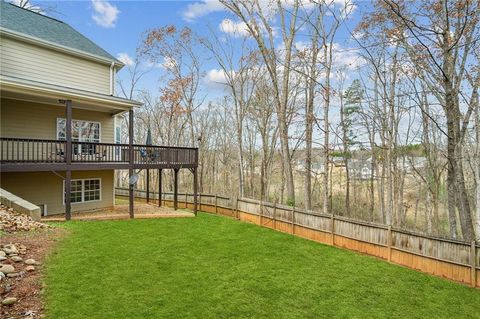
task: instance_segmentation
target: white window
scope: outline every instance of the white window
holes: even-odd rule
[[[80,120],[72,120],[72,141],[86,142],[99,143],[101,134],[101,126],[99,122],[86,121]],[[91,144],[80,144],[82,145],[75,144],[73,148],[74,154],[91,154],[95,153],[95,145]],[[57,140],[66,140],[66,119],[62,118],[57,118]]]
[[[71,181],[71,203],[79,203],[97,201],[101,201],[101,179],[75,179]],[[65,194],[66,196],[65,187],[65,182],[64,184],[64,192],[63,190],[64,198],[64,204],[65,202]]]

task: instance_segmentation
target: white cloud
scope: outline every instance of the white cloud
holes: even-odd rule
[[[120,53],[118,54],[117,55],[117,59],[126,65],[129,66],[133,65],[134,63],[133,59],[126,53]]]
[[[338,67],[344,67],[349,70],[355,70],[365,64],[365,60],[363,58],[360,54],[358,49],[356,48],[343,47],[337,43],[333,43],[333,63]]]
[[[220,23],[219,28],[220,30],[225,33],[231,34],[236,37],[247,36],[251,35],[250,34],[250,33],[245,22],[239,21],[240,22],[235,22],[229,19],[225,19]]]
[[[341,17],[345,19],[352,15],[352,14],[357,8],[358,7],[354,4],[352,0],[333,0],[333,3],[338,6],[339,6],[339,9]]]
[[[23,0],[10,0],[11,3],[18,6],[23,7],[23,8],[37,13],[44,14],[44,12],[40,6],[34,5],[29,2],[27,3]]]
[[[120,12],[118,8],[114,5],[110,4],[107,0],[91,0],[93,5],[94,13],[91,18],[100,26],[109,28],[114,26]]]
[[[163,63],[156,64],[158,65],[156,66],[169,70],[167,69],[172,69],[177,65],[177,61],[174,59],[170,57],[164,57],[163,59]]]
[[[217,0],[201,0],[203,1],[193,3],[188,5],[186,9],[182,14],[184,20],[191,22],[200,17],[208,14],[214,12],[222,11],[226,8]]]
[[[246,23],[242,21],[235,22],[227,18],[223,19],[219,25],[219,29],[224,33],[230,34],[236,37],[246,37],[251,36],[250,30],[248,28]],[[278,27],[272,26],[271,27],[272,36],[275,37],[278,35],[277,28]],[[260,24],[260,30],[263,35],[268,35],[268,31]]]
[[[227,89],[226,84],[228,83],[227,76],[227,75],[223,70],[219,69],[210,69],[206,74],[204,78],[204,81],[207,86],[212,89]],[[230,73],[233,77],[235,75],[235,71],[231,70]]]
[[[226,84],[227,82],[227,80],[225,72],[222,70],[212,69],[207,72],[206,77],[205,77],[207,81],[220,84]]]

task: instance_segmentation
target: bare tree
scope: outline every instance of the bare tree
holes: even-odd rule
[[[212,39],[202,38],[200,41],[212,54],[215,60],[221,68],[225,81],[224,83],[232,96],[238,151],[239,196],[243,198],[245,191],[245,173],[244,146],[243,144],[245,119],[248,108],[251,102],[256,83],[256,78],[259,73],[258,68],[255,68],[257,59],[255,55],[246,45],[247,38],[242,39],[241,49],[239,50],[233,45],[231,37],[225,37],[223,43],[214,32],[211,32]]]
[[[287,202],[291,203],[295,203],[295,193],[293,173],[291,161],[289,141],[289,134],[287,120],[287,114],[290,86],[290,74],[293,43],[296,34],[299,28],[297,24],[297,16],[299,5],[299,0],[294,0],[290,11],[286,10],[282,1],[276,0],[276,9],[263,7],[264,2],[257,0],[243,0],[239,1],[229,0],[221,0],[220,2],[235,15],[244,22],[250,33],[257,43],[260,53],[271,80],[273,90],[272,94],[274,98],[276,108],[281,148],[281,156],[283,163],[285,178],[285,182],[287,189]],[[284,48],[279,53],[279,49],[275,44],[275,36],[271,27],[269,14],[264,11],[269,9],[274,11],[280,19],[280,30],[283,41]],[[278,60],[282,61],[281,66]]]

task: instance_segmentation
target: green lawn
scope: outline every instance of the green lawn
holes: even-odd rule
[[[352,252],[334,248],[271,230],[225,218],[200,213],[197,218],[88,222],[69,222],[62,225],[72,231],[46,262],[46,298],[47,318],[316,318],[480,318],[480,291]]]

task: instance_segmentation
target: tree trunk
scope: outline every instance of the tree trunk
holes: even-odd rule
[[[314,106],[314,83],[311,79],[307,79],[307,91],[306,106],[306,110],[305,131],[306,129],[305,138],[305,200],[305,209],[310,210],[312,209],[312,199],[311,201],[312,189],[311,177],[312,171],[312,143],[314,114],[313,110]],[[311,65],[312,68],[316,67],[315,65]]]

